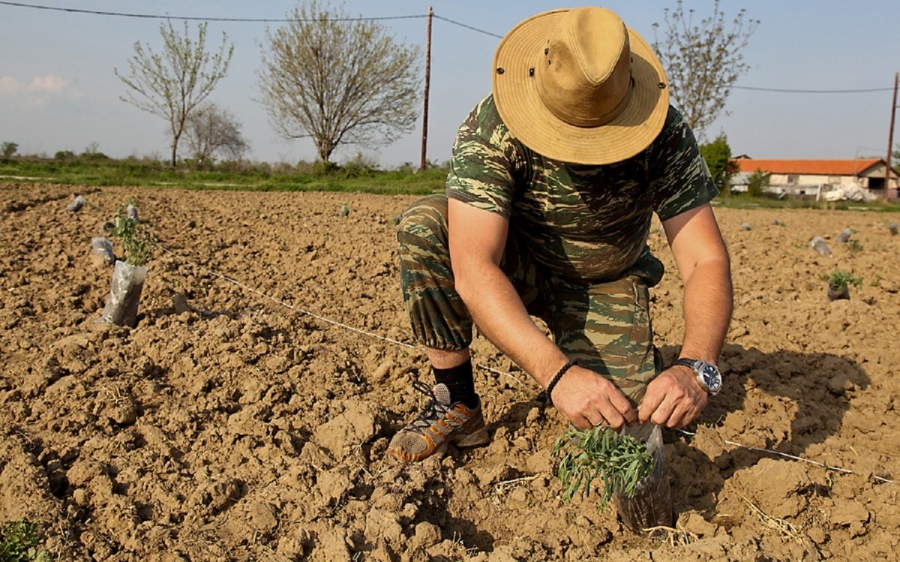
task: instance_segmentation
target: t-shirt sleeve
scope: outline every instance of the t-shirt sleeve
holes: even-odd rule
[[[653,194],[653,207],[662,222],[711,201],[718,195],[718,189],[714,183],[708,168],[701,154],[694,134],[680,113],[670,106],[665,126],[659,137],[652,144],[650,157],[651,187]]]
[[[453,147],[447,183],[447,196],[478,208],[499,214],[505,218],[509,219],[514,182],[514,151],[508,130],[499,118],[492,96],[488,96],[475,107],[459,128]]]

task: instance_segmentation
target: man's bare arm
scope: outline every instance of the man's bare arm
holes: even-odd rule
[[[456,288],[480,329],[489,340],[546,388],[553,376],[568,360],[562,351],[535,325],[505,273],[499,267],[508,234],[508,222],[500,216],[451,199],[449,205],[450,252]],[[618,427],[637,418],[628,401],[611,382],[591,371],[575,366],[570,369],[555,387],[552,398],[556,407],[576,426],[584,429],[602,423]]]
[[[707,204],[677,216],[663,223],[684,287],[683,309],[685,330],[681,356],[716,363],[719,357],[731,318],[733,302],[729,257],[711,207]],[[690,368],[682,366],[675,366],[667,370],[651,383],[639,409],[639,419],[671,427],[682,427],[695,419],[705,407],[708,397]]]

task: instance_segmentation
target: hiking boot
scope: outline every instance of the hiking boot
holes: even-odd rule
[[[429,401],[424,409],[413,422],[395,434],[388,447],[385,454],[402,462],[415,462],[423,460],[437,453],[443,454],[450,442],[459,447],[470,447],[488,444],[489,437],[482,413],[481,402],[476,408],[471,409],[461,402],[451,403],[449,390],[445,384],[438,384],[432,388],[422,381],[414,381],[413,388],[429,397]]]

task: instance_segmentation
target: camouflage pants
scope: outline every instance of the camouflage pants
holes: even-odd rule
[[[546,323],[557,346],[580,365],[607,377],[637,405],[647,385],[661,369],[661,358],[654,346],[649,311],[649,292],[647,284],[639,277],[629,276],[616,281],[586,286],[567,282],[543,271],[531,259],[529,253],[520,251],[517,241],[511,233],[508,239],[501,265],[531,315],[541,319]],[[401,283],[404,301],[416,341],[427,347],[442,350],[461,350],[468,347],[473,337],[473,320],[455,289],[448,246],[447,219],[447,197],[433,194],[415,202],[401,216],[398,231]]]

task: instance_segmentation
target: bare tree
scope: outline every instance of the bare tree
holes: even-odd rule
[[[327,163],[338,146],[346,144],[369,145],[387,145],[411,130],[418,116],[419,50],[417,46],[408,46],[397,42],[379,22],[350,18],[341,10],[335,12],[313,0],[297,6],[288,16],[290,22],[281,28],[267,31],[268,51],[263,51],[262,68],[259,72],[261,99],[277,132],[287,139],[311,137],[316,145],[318,157]]]
[[[217,53],[211,55],[205,51],[206,23],[199,24],[197,40],[193,40],[190,36],[187,22],[184,23],[184,35],[178,34],[170,20],[160,26],[160,31],[164,44],[162,54],[155,54],[149,46],[145,47],[139,41],[134,44],[135,53],[128,61],[130,72],[129,76],[124,76],[115,68],[115,73],[130,89],[122,100],[168,121],[171,138],[171,165],[176,166],[178,143],[185,130],[188,117],[209,95],[220,80],[225,77],[233,52],[233,44],[226,47],[228,37],[223,31],[222,42]]]
[[[194,157],[202,164],[213,161],[215,154],[223,154],[231,160],[240,160],[245,152],[249,149],[249,145],[241,133],[241,125],[232,113],[211,103],[199,107],[188,116],[185,132],[186,139]]]
[[[719,0],[713,1],[713,14],[694,23],[694,9],[685,11],[682,0],[677,0],[675,10],[664,10],[665,27],[663,39],[654,38],[653,48],[666,69],[672,100],[698,135],[703,138],[703,131],[723,112],[732,87],[739,77],[750,69],[744,61],[742,51],[759,24],[759,20],[746,19],[745,9],[741,9],[728,28]],[[659,24],[653,23],[655,30],[659,28]]]

